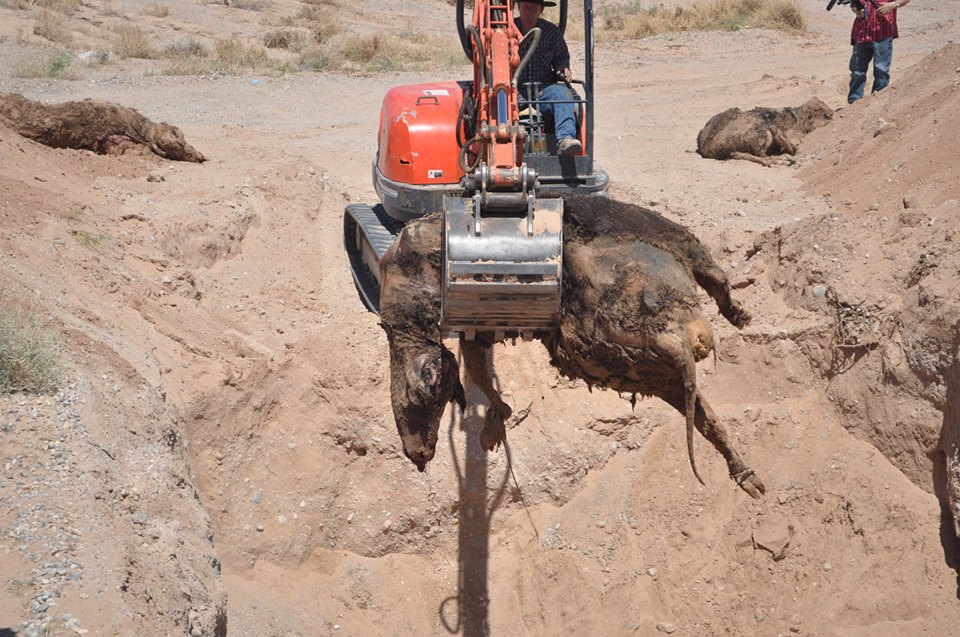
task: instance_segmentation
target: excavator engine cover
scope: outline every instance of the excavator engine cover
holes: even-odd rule
[[[463,173],[458,164],[459,148],[457,129],[464,88],[457,81],[398,86],[390,90],[384,98],[380,114],[379,149],[374,168],[374,185],[387,212],[394,218],[405,221],[440,209],[442,195],[460,192],[459,183]]]

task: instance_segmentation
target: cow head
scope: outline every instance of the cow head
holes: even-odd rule
[[[152,151],[156,154],[167,159],[200,163],[206,160],[203,154],[187,143],[181,130],[174,126],[163,123],[151,125],[147,141]]]
[[[392,370],[393,375],[391,396],[396,424],[402,442],[404,455],[416,465],[419,471],[424,471],[427,463],[434,457],[440,421],[447,403],[456,401],[462,411],[466,406],[465,393],[459,377],[459,369],[455,358],[451,352],[441,345],[417,353],[408,359],[408,363]]]
[[[827,124],[832,119],[834,110],[818,98],[814,97],[799,107],[798,111],[801,127],[804,133],[808,133]]]

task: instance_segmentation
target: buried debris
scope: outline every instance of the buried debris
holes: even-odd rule
[[[45,145],[57,148],[86,149],[102,154],[121,154],[132,146],[143,145],[162,158],[202,163],[206,158],[185,140],[180,128],[164,123],[155,123],[133,109],[112,103],[88,100],[49,105],[34,101],[14,93],[0,93],[0,124],[5,124],[21,135]]]

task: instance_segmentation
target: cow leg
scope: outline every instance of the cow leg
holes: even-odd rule
[[[724,271],[706,254],[702,254],[699,259],[692,255],[693,271],[695,280],[716,302],[720,313],[734,326],[741,329],[751,322],[752,316],[739,302],[732,298],[729,279]]]
[[[489,403],[485,416],[484,427],[481,433],[481,444],[488,451],[492,451],[506,440],[505,422],[512,414],[512,410],[501,398],[499,393],[493,385],[490,360],[488,354],[491,346],[475,341],[461,340],[461,351],[467,373],[476,386],[482,391]]]
[[[759,156],[749,153],[739,151],[735,151],[730,154],[730,158],[749,161],[760,164],[766,167],[770,167],[774,163],[771,157]]]
[[[724,458],[727,464],[730,476],[737,484],[753,498],[758,499],[765,493],[765,486],[753,470],[747,466],[732,445],[726,431],[699,390],[696,390],[696,402],[695,425],[697,429],[715,448]],[[683,414],[686,410],[686,398],[679,389],[663,399]]]
[[[798,144],[791,139],[781,129],[772,129],[771,132],[774,142],[781,152],[790,155],[796,155]]]

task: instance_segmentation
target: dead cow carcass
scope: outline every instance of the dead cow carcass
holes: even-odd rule
[[[696,384],[695,364],[714,348],[712,329],[698,306],[697,283],[715,299],[722,315],[739,328],[749,322],[749,315],[730,295],[729,280],[695,236],[651,210],[598,197],[566,197],[564,220],[564,263],[560,329],[543,340],[553,363],[566,376],[585,380],[588,384],[628,393],[660,397],[686,416],[688,449],[694,473],[692,429],[697,428],[725,458],[731,476],[754,498],[764,493],[764,485],[739,456]],[[382,263],[381,318],[391,346],[391,398],[405,452],[421,470],[435,452],[439,422],[446,403],[463,395],[456,362],[441,342],[439,323],[441,217],[433,215],[408,224]],[[490,402],[481,441],[490,450],[505,437],[504,421],[511,411],[494,388],[485,356],[491,340],[482,338],[460,343],[467,371]],[[423,361],[430,361],[439,374],[422,374]]]
[[[407,225],[380,262],[383,285],[380,298],[381,324],[387,334],[390,350],[391,400],[397,427],[400,434],[405,455],[422,471],[434,456],[440,419],[448,402],[455,401],[464,409],[466,404],[456,359],[443,344],[439,327],[441,289],[440,284],[440,217],[435,215]]]
[[[721,160],[732,159],[743,159],[769,166],[773,164],[792,164],[794,159],[775,156],[782,155],[795,155],[801,141],[806,134],[824,125],[832,119],[833,110],[818,98],[813,98],[799,107],[772,108],[758,107],[748,111],[742,111],[738,108],[731,108],[712,117],[697,135],[697,152],[705,158]]]
[[[120,155],[128,148],[138,145],[146,146],[154,153],[166,159],[202,163],[206,158],[186,141],[180,129],[169,124],[153,122],[134,109],[107,102],[88,100],[49,105],[34,101],[14,93],[0,93],[0,123],[8,125],[19,134],[42,144],[57,148],[86,149],[102,154]]]

